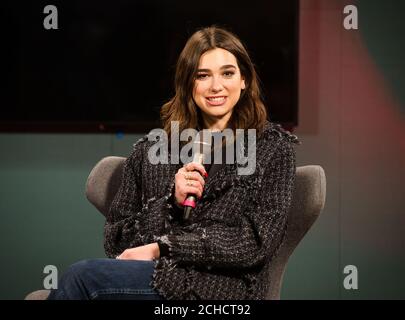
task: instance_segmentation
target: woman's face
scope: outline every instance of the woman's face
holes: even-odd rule
[[[225,123],[230,119],[234,107],[240,98],[241,90],[245,88],[245,82],[240,72],[237,62],[236,57],[228,51],[221,48],[206,51],[200,58],[193,94],[193,98],[198,107],[201,109],[204,120],[210,123],[218,121]]]

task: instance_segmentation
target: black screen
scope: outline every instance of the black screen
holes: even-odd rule
[[[290,126],[297,125],[298,21],[298,1],[253,0],[249,1],[212,1],[194,2],[182,0],[116,0],[112,1],[96,0],[67,0],[63,1],[5,1],[2,24],[6,31],[5,40],[9,49],[3,53],[2,63],[6,72],[7,83],[4,89],[2,114],[0,124],[0,131],[67,132],[89,132],[106,131],[144,132],[159,126],[159,110],[174,94],[173,83],[176,60],[189,36],[198,28],[216,24],[224,27],[238,35],[247,48],[261,80],[263,95],[271,120]],[[51,3],[58,8],[58,30],[46,30],[43,25],[44,18],[48,15],[43,12],[45,6]]]

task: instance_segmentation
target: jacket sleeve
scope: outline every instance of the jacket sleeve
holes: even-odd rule
[[[202,229],[197,232],[175,235],[169,234],[158,239],[169,246],[169,256],[174,262],[208,267],[223,268],[247,268],[263,264],[275,254],[283,241],[287,225],[287,214],[290,207],[295,177],[295,152],[290,142],[279,147],[274,157],[265,170],[261,181],[258,185],[257,191],[253,193],[250,200],[253,204],[250,209],[242,214],[242,222],[237,226],[229,226],[222,224],[216,224]],[[241,189],[233,192],[247,192]]]
[[[143,155],[146,152],[142,141],[146,140],[145,136],[135,144],[133,150],[124,163],[120,186],[111,204],[104,227],[104,248],[107,256],[113,258],[120,254],[126,249],[144,245],[156,241],[156,237],[166,233],[170,226],[174,218],[178,213],[172,202],[174,187],[174,178],[166,187],[162,187],[162,192],[160,196],[147,199],[144,204],[142,193],[142,169]]]
[[[141,205],[140,174],[142,155],[140,143],[136,143],[131,153],[126,159],[124,163],[120,186],[111,204],[104,227],[104,247],[107,256],[112,258],[123,252],[126,248],[138,246],[142,244],[142,240],[140,234],[133,231],[139,229],[139,218],[141,214],[142,204]]]

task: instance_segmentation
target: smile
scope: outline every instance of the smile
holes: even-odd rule
[[[225,96],[219,96],[217,97],[207,97],[206,99],[208,103],[209,104],[214,106],[218,106],[223,105],[226,101],[227,97]]]

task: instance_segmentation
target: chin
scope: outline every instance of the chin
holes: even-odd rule
[[[213,112],[208,110],[203,112],[205,113],[205,114],[209,116],[214,117],[221,118],[227,114],[229,112]]]

